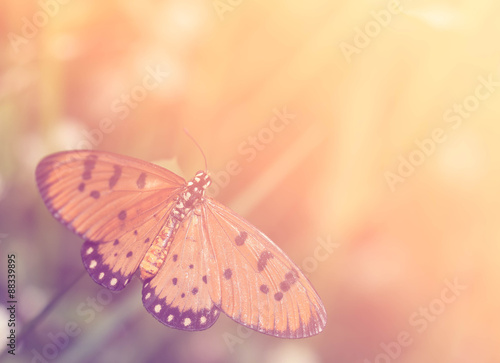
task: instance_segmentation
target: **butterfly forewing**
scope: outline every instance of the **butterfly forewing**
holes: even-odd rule
[[[264,333],[284,338],[300,338],[318,334],[326,325],[326,313],[319,297],[310,283],[298,268],[270,239],[232,211],[210,198],[206,198],[205,206],[203,215],[205,219],[204,224],[208,229],[208,239],[218,262],[211,268],[218,268],[220,284],[220,301],[216,302],[220,309],[237,322]],[[211,291],[212,298],[218,298],[217,292]]]
[[[71,151],[52,154],[41,161],[36,170],[36,177],[41,196],[48,208],[57,219],[86,240],[81,251],[85,267],[96,282],[108,288],[115,290],[123,288],[136,270],[149,247],[170,213],[176,192],[185,184],[184,179],[167,170],[150,163],[110,153],[87,151]]]
[[[215,306],[210,296],[208,286],[214,282],[215,277],[209,275],[209,261],[215,257],[207,247],[207,240],[202,225],[201,217],[199,213],[200,204],[197,209],[191,212],[180,224],[171,242],[167,247],[167,253],[165,261],[155,276],[144,284],[143,293],[143,303],[146,309],[158,320],[164,324],[171,327],[184,330],[203,330],[209,328],[218,319],[219,311]]]

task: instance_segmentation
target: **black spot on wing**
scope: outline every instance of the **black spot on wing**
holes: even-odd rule
[[[207,284],[207,275],[205,275],[202,277],[202,281],[206,284]]]
[[[91,191],[90,196],[95,199],[101,198],[100,197],[100,192],[96,190],[92,190],[94,191]]]
[[[98,157],[96,156],[98,155],[89,155],[83,162],[84,166],[84,170],[82,174],[82,179],[84,180],[88,180],[92,178],[92,171],[95,167],[96,162]]]
[[[238,246],[240,246],[244,244],[246,240],[248,235],[246,231],[241,231],[235,238],[235,244]]]
[[[224,271],[223,275],[225,279],[230,279],[232,276],[232,270],[229,268],[228,268]]]
[[[126,256],[128,258],[129,258],[133,255],[132,251],[129,251]]]
[[[296,270],[294,268],[287,273],[285,275],[285,281],[289,283],[290,284],[294,284],[297,280],[299,276]]]
[[[174,277],[172,280],[173,285],[177,285],[177,283],[178,279]]]
[[[173,261],[176,262],[178,258],[178,256],[179,255],[175,254],[173,256]]]
[[[290,288],[290,284],[286,281],[282,281],[279,285],[280,289],[284,292],[288,291]]]
[[[112,189],[116,184],[120,178],[122,173],[122,167],[118,165],[114,165],[113,168],[114,168],[114,172],[110,179],[109,180],[109,188]]]
[[[85,183],[81,182],[78,187],[78,189],[81,193],[82,192],[85,190]]]
[[[267,294],[269,291],[269,289],[267,285],[263,284],[260,287],[260,291],[265,294]]]
[[[293,269],[291,270],[285,274],[285,280],[281,282],[280,281],[279,287],[281,291],[286,292],[290,289],[291,285],[292,285],[297,281],[299,276],[298,275],[297,270]]]
[[[121,220],[125,220],[127,216],[127,214],[125,210],[121,210],[118,215],[118,218]]]
[[[145,186],[146,177],[146,173],[142,172],[138,178],[136,182],[136,184],[139,189],[143,189]]]
[[[276,301],[280,301],[283,297],[283,293],[281,292],[277,292],[274,296],[274,298]]]
[[[119,244],[119,240],[118,239],[114,239],[116,240],[113,242],[113,245],[118,245]]]
[[[258,262],[257,267],[259,272],[263,271],[265,269],[268,260],[274,257],[272,253],[268,251],[263,251],[260,256]]]

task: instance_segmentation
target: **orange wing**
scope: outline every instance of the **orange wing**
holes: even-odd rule
[[[136,159],[111,153],[94,151],[69,151],[52,154],[42,160],[36,168],[36,179],[43,201],[55,218],[86,240],[81,251],[84,264],[94,281],[112,290],[120,290],[127,284],[140,263],[152,242],[164,224],[172,208],[176,196],[185,183],[184,179],[165,169],[150,163]]]
[[[213,325],[219,316],[219,312],[210,297],[208,286],[213,283],[218,283],[217,275],[212,275],[218,271],[209,269],[209,261],[215,259],[212,251],[207,248],[208,244],[199,210],[201,203],[180,223],[170,245],[166,247],[168,251],[164,262],[155,276],[145,282],[142,293],[144,306],[157,320],[166,325],[178,329],[192,331],[206,329]]]
[[[209,284],[210,295],[215,305],[235,321],[263,333],[284,338],[302,338],[320,333],[326,324],[326,311],[318,295],[308,280],[294,263],[266,236],[249,223],[229,209],[211,198],[205,198],[202,213],[208,244],[206,248],[215,256],[209,260],[208,272],[219,281],[211,280]]]

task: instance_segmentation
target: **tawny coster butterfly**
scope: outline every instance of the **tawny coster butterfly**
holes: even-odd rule
[[[84,265],[95,282],[111,290],[122,290],[139,268],[143,282],[142,299],[146,310],[162,323],[176,329],[195,331],[207,329],[215,323],[221,311],[240,324],[263,333],[283,338],[302,338],[321,333],[326,323],[326,311],[318,295],[302,272],[269,238],[233,211],[204,194],[211,182],[207,171],[200,171],[188,182],[171,171],[151,163],[129,157],[107,152],[78,150],[55,153],[44,158],[37,166],[36,179],[42,199],[55,218],[85,240],[81,252]]]

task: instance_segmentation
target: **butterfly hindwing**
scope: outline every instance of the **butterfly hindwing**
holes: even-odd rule
[[[142,293],[144,306],[157,320],[170,327],[183,330],[195,331],[206,329],[213,325],[219,316],[219,311],[215,306],[210,296],[208,287],[214,280],[208,273],[208,261],[213,258],[206,246],[206,240],[200,215],[195,209],[180,223],[171,242],[167,247],[168,251],[164,263],[155,276],[145,282]]]
[[[115,239],[111,241],[97,242],[86,240],[82,246],[81,253],[83,262],[88,272],[94,281],[105,287],[114,290],[121,290],[129,281],[139,266],[147,251],[151,245],[158,228],[158,221],[152,217],[134,230],[116,231]],[[171,202],[169,208],[165,214],[168,215],[171,209]]]
[[[166,220],[172,208],[173,196],[185,183],[184,179],[165,169],[143,161],[115,154],[90,151],[70,151],[49,155],[40,162],[36,170],[36,177],[41,196],[51,213],[62,223],[86,240],[82,247],[81,253],[84,264],[94,281],[110,289],[117,290],[123,288],[136,270],[149,247]]]
[[[286,338],[300,338],[318,334],[326,325],[326,313],[319,297],[310,283],[299,269],[269,238],[231,210],[210,198],[206,198],[203,210],[204,224],[208,230],[207,235],[211,248],[214,252],[216,263],[212,263],[210,269],[217,268],[220,282],[220,296],[219,298],[216,283],[209,285],[215,289],[210,291],[217,306],[232,319],[252,329],[271,335]]]

